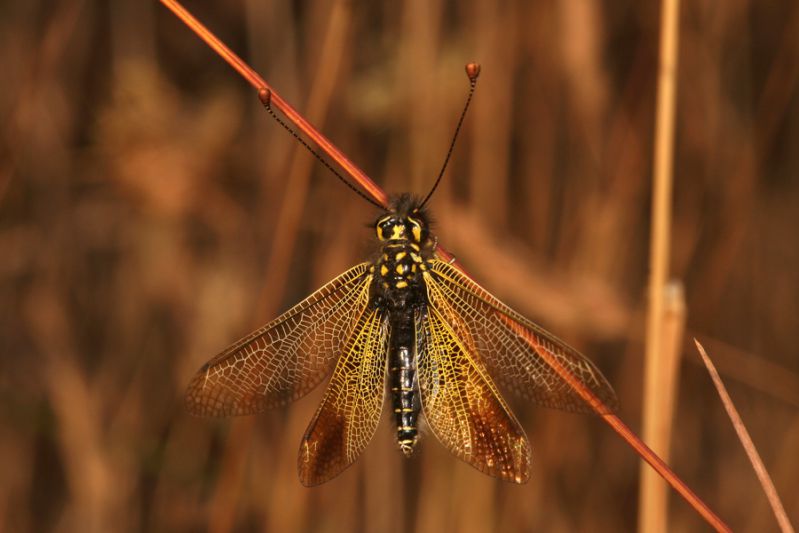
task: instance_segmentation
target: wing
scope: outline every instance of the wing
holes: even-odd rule
[[[430,307],[437,310],[458,336],[467,336],[472,339],[480,359],[502,388],[540,405],[575,412],[595,412],[546,361],[545,357],[552,358],[588,387],[605,405],[596,407],[601,411],[611,412],[616,409],[618,401],[612,387],[591,361],[562,341],[509,308],[454,267],[434,258],[425,276]],[[535,348],[525,341],[524,332],[534,342]],[[546,352],[542,357],[535,349]]]
[[[362,314],[336,366],[323,400],[302,441],[298,459],[298,471],[301,482],[306,486],[318,485],[336,476],[353,463],[372,438],[379,422],[385,393],[386,357],[389,330],[388,321],[380,310],[372,308]]]
[[[417,316],[417,336],[423,335],[426,352],[417,355],[418,380],[424,416],[439,441],[455,455],[484,473],[512,482],[523,483],[528,480],[531,457],[530,445],[521,427],[510,411],[485,370],[474,357],[473,338],[455,331],[436,308],[428,307],[427,313],[419,312]]]
[[[193,414],[203,416],[219,416],[251,414],[292,401],[308,393],[329,373],[335,360],[368,304],[371,276],[368,262],[354,267],[335,278],[304,300],[267,325],[235,343],[204,365],[197,373],[188,386],[185,399],[188,410]]]

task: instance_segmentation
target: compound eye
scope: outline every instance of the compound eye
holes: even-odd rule
[[[414,241],[421,244],[422,236],[422,227],[420,222],[412,218],[408,218],[408,228],[410,233],[413,237]]]
[[[392,233],[395,222],[392,218],[384,218],[386,219],[379,220],[376,225],[376,229],[377,237],[382,241],[388,240],[392,237]]]

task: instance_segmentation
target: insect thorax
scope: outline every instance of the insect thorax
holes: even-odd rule
[[[429,235],[429,222],[426,214],[412,197],[402,196],[392,202],[391,208],[375,222],[376,235],[383,245],[382,252],[373,267],[374,280],[372,294],[373,304],[385,306],[389,310],[409,309],[425,302],[424,273],[428,268],[428,261],[432,253],[432,246]]]

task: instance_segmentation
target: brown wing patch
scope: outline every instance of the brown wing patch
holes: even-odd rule
[[[307,486],[318,485],[336,476],[353,463],[371,439],[379,422],[385,393],[386,355],[388,340],[388,321],[378,309],[369,309],[362,315],[335,368],[323,400],[302,441],[298,459],[298,469],[301,482]]]
[[[553,359],[589,388],[605,404],[598,407],[600,411],[611,412],[616,409],[618,401],[612,387],[592,362],[567,344],[509,308],[454,267],[440,260],[433,260],[426,278],[430,306],[438,310],[459,336],[467,335],[474,340],[477,355],[499,385],[520,397],[541,405],[576,412],[595,412],[594,408],[588,405],[546,360],[545,356]],[[528,343],[508,317],[525,329],[535,349]],[[543,357],[537,350],[545,351]]]
[[[422,314],[417,323],[418,335],[425,335],[427,354],[418,360],[418,376],[424,416],[439,441],[455,455],[484,473],[510,482],[523,483],[528,480],[531,455],[530,446],[522,428],[512,414],[482,366],[472,355],[474,348],[471,338],[453,330],[437,309],[429,307],[427,314]]]
[[[308,393],[329,373],[345,342],[368,303],[371,276],[368,272],[369,264],[363,263],[348,270],[270,323],[235,343],[203,366],[194,377],[187,388],[185,399],[188,410],[193,414],[201,416],[222,416],[251,414],[292,401]]]

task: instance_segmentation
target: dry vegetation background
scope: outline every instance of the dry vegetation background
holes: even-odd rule
[[[265,114],[251,88],[155,1],[27,1],[0,6],[0,134],[0,531],[515,531],[629,531],[636,527],[639,460],[600,420],[513,403],[534,447],[534,479],[522,487],[497,483],[451,457],[429,434],[410,463],[397,452],[387,419],[361,460],[333,482],[309,491],[299,484],[295,471],[297,446],[321,395],[320,389],[289,408],[235,421],[190,419],[181,407],[182,388],[203,361],[365,256],[375,210],[338,183]],[[445,183],[432,201],[440,241],[490,290],[593,358],[618,390],[621,418],[640,429],[642,367],[659,3],[633,1],[357,2],[238,0],[187,5],[387,190],[425,192],[437,173],[468,87],[462,65],[474,59],[484,66],[476,98]],[[725,378],[792,518],[799,523],[799,178],[799,4],[789,1],[685,1],[681,24],[671,272],[685,284],[687,319],[671,464],[736,531],[771,531],[776,525],[689,338],[701,338]],[[702,530],[705,526],[684,501],[671,497],[671,530]]]

